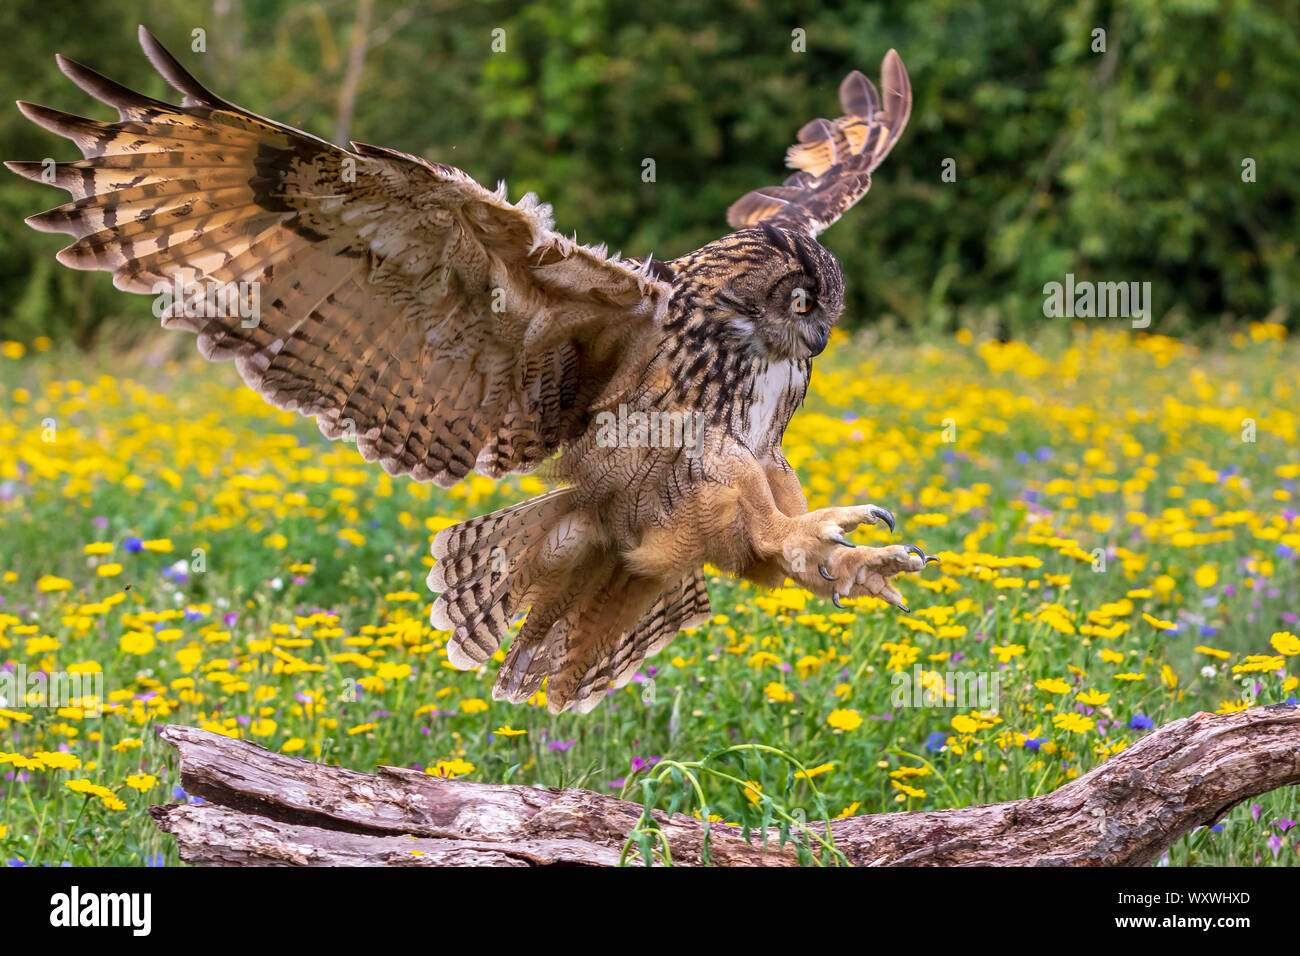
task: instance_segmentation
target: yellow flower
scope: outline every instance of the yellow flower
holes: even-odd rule
[[[1300,653],[1300,639],[1292,632],[1275,632],[1270,639],[1271,646],[1280,654],[1287,656],[1294,656]]]
[[[123,652],[140,656],[150,653],[157,646],[153,633],[141,631],[130,631],[123,635],[119,642],[119,647]]]
[[[158,784],[158,778],[150,774],[133,774],[126,777],[126,784],[142,793],[146,792]]]
[[[922,789],[913,787],[895,780],[891,780],[890,783],[908,797],[918,798],[922,798],[926,796],[926,791]]]
[[[459,758],[439,761],[432,766],[426,769],[426,774],[448,778],[448,779],[471,773],[475,770],[475,765]]]
[[[1232,668],[1233,673],[1266,673],[1282,669],[1285,665],[1285,659],[1281,656],[1259,655],[1248,655],[1242,663],[1237,665]]]
[[[1095,726],[1095,719],[1074,712],[1056,714],[1052,719],[1054,725],[1068,732],[1085,733]]]
[[[482,699],[476,698],[460,700],[459,706],[461,713],[469,715],[484,712],[488,710],[488,703]]]
[[[1147,613],[1143,613],[1142,616],[1147,623],[1160,630],[1169,631],[1174,630],[1176,626],[1174,622],[1158,619]]]
[[[764,692],[767,698],[771,701],[777,703],[788,703],[794,700],[793,694],[789,691],[780,682],[771,682],[766,685]]]
[[[152,539],[141,542],[141,547],[145,550],[157,553],[167,553],[173,550],[172,540],[164,538],[165,539]]]
[[[762,787],[760,783],[756,781],[751,780],[746,782],[743,789],[744,795],[751,804],[758,804],[762,798]]]
[[[105,578],[119,576],[123,570],[123,566],[118,563],[109,563],[99,566],[96,570],[97,576]]]
[[[819,672],[823,662],[820,658],[810,655],[805,655],[798,660],[795,665],[801,679],[806,679],[810,676]]]
[[[794,774],[795,778],[800,779],[809,779],[827,772],[833,769],[835,765],[832,761],[809,768],[805,771],[799,771]]]
[[[1194,578],[1197,585],[1202,588],[1209,588],[1214,586],[1218,580],[1218,573],[1217,569],[1214,565],[1206,564],[1198,568],[1195,573]]]
[[[1065,681],[1059,678],[1047,678],[1036,681],[1034,686],[1043,691],[1052,694],[1060,694],[1067,693],[1070,689],[1070,685]]]
[[[1089,689],[1075,698],[1075,699],[1089,707],[1099,707],[1105,704],[1111,695],[1108,693],[1101,693],[1094,689]]]
[[[79,758],[72,754],[61,752],[37,751],[32,754],[33,758],[42,762],[49,768],[56,769],[77,769],[82,765]]]
[[[1001,663],[1007,663],[1013,658],[1017,656],[1022,655],[1026,652],[1026,646],[1017,644],[1008,644],[1010,645],[995,646],[991,648],[991,652],[998,658]]]
[[[1205,646],[1198,646],[1194,648],[1194,652],[1220,659],[1226,659],[1230,656],[1230,652]]]
[[[512,737],[527,734],[528,730],[516,729],[512,729],[508,724],[498,728],[493,732],[497,735],[505,737]]]
[[[828,716],[827,723],[833,728],[844,731],[850,731],[859,727],[863,722],[862,718],[855,709],[837,709]]]
[[[111,553],[114,545],[110,542],[95,542],[86,544],[83,548],[84,555],[96,556],[105,555]]]
[[[72,582],[66,579],[52,575],[44,575],[37,580],[37,590],[42,593],[55,592],[69,590],[72,586]]]

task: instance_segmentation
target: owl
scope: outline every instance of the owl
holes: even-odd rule
[[[543,689],[550,712],[589,711],[679,633],[710,618],[705,565],[771,588],[793,582],[832,601],[868,595],[907,610],[893,579],[937,560],[914,546],[858,547],[846,536],[861,525],[896,525],[889,509],[868,503],[811,510],[780,444],[843,306],[843,269],[815,237],[862,197],[909,120],[910,80],[896,51],[884,56],[881,92],[859,72],[850,73],[838,89],[843,116],[806,123],[785,158],[793,176],[740,198],[726,214],[733,232],[673,261],[616,256],[557,233],[549,207],[530,193],[514,204],[457,169],[394,150],[355,142],[347,149],[252,113],[209,92],[142,27],[138,36],[148,60],[183,97],[180,106],[140,95],[62,56],[58,67],[85,92],[118,110],[119,122],[102,123],[25,102],[17,105],[31,121],[74,142],[85,158],[71,163],[8,162],[14,173],[67,190],[73,201],[26,220],[33,228],[75,236],[57,259],[73,269],[109,271],[118,289],[151,295],[164,327],[192,332],[205,359],[233,360],[242,379],[274,406],[312,416],[327,439],[354,441],[362,457],[395,474],[450,487],[473,472],[494,478],[547,466],[556,490],[440,531],[432,541],[432,625],[447,632],[446,657],[458,669],[485,666],[519,625],[495,677],[493,697],[521,703]]]

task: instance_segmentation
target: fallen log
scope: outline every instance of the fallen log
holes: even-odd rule
[[[407,769],[382,767],[374,774],[318,764],[191,727],[167,726],[160,736],[179,750],[182,787],[208,803],[151,807],[157,826],[176,837],[183,861],[206,865],[481,865],[486,866],[617,865],[644,815],[640,804],[580,789],[559,790],[443,779]],[[1164,725],[1086,774],[1049,794],[1000,804],[934,811],[894,812],[834,820],[829,826],[836,848],[854,865],[1037,865],[1132,866],[1148,864],[1194,827],[1212,825],[1238,803],[1279,787],[1300,784],[1300,706],[1276,705],[1221,715],[1202,713]],[[799,863],[794,848],[771,831],[766,847],[759,832],[746,841],[737,827],[708,826],[707,861],[714,866],[791,866]],[[704,860],[706,825],[692,816],[653,814],[676,865],[700,865]],[[809,823],[808,829],[825,834],[825,823]]]

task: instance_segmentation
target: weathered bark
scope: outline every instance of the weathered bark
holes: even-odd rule
[[[212,803],[150,808],[160,828],[177,836],[184,861],[212,865],[614,865],[643,811],[639,804],[583,790],[557,790],[440,779],[410,770],[385,767],[373,774],[320,765],[190,727],[168,726],[160,734],[180,751],[182,786]],[[834,821],[830,825],[836,847],[856,865],[1139,865],[1149,863],[1193,827],[1213,824],[1237,803],[1278,787],[1300,783],[1300,707],[1279,705],[1224,715],[1198,714],[1161,727],[1094,770],[1050,794],[1000,804],[938,811],[885,813]],[[792,846],[780,849],[774,832],[765,850],[759,833],[747,842],[734,827],[711,826],[708,859],[714,865],[790,866],[798,863]],[[655,817],[677,865],[700,865],[705,826],[693,817],[659,814]]]

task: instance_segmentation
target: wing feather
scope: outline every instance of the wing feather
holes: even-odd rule
[[[733,229],[768,221],[806,230],[815,236],[830,225],[870,190],[871,172],[881,164],[899,138],[910,116],[911,90],[907,73],[896,51],[890,49],[882,64],[883,97],[863,74],[853,70],[840,85],[839,98],[843,115],[833,121],[814,119],[799,130],[796,143],[787,150],[786,165],[797,171],[780,186],[751,191],[729,207],[727,218]]]
[[[76,238],[58,257],[71,268],[110,271],[119,289],[157,295],[186,284],[195,287],[163,310],[163,325],[196,333],[200,353],[211,360],[234,360],[243,379],[274,405],[313,416],[329,439],[355,436],[363,458],[380,461],[387,471],[449,485],[475,470],[492,477],[531,469],[586,429],[594,400],[648,349],[666,309],[671,286],[642,262],[620,259],[557,234],[548,207],[530,194],[513,205],[503,187],[489,191],[460,170],[387,148],[353,142],[350,150],[251,113],[211,93],[142,27],[139,40],[150,62],[183,97],[180,107],[137,93],[61,56],[57,65],[81,89],[118,110],[118,123],[104,123],[32,104],[18,104],[28,119],[76,144],[85,158],[71,163],[8,163],[17,174],[66,189],[73,201],[27,220],[37,230],[64,232]],[[237,301],[245,311],[216,309],[203,292],[242,282]]]

